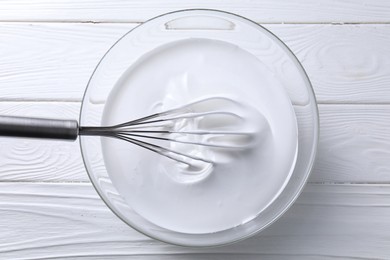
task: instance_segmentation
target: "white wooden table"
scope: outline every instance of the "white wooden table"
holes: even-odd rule
[[[77,119],[81,100],[88,80],[99,59],[118,38],[138,24],[154,16],[170,11],[188,8],[215,8],[240,14],[261,23],[286,42],[303,64],[313,84],[318,100],[321,119],[321,135],[317,162],[309,183],[295,205],[278,221],[262,234],[232,246],[199,250],[176,247],[158,242],[141,235],[118,220],[102,202],[91,185],[82,163],[78,143],[4,138],[0,138],[0,259],[258,259],[390,259],[390,2],[386,0],[316,0],[262,0],[258,1],[154,0],[107,1],[99,0],[80,1],[72,0],[1,0],[0,5],[0,114],[51,117]]]

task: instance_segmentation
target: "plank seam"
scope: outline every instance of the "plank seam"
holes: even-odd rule
[[[11,183],[18,184],[92,184],[89,180],[81,181],[72,181],[68,180],[60,181],[62,180],[55,181],[47,180],[49,181],[37,180],[0,180],[0,184],[8,184],[6,183],[13,184]],[[339,186],[350,186],[348,185],[355,186],[353,185],[360,186],[365,186],[365,185],[369,186],[373,185],[382,186],[390,186],[390,182],[329,182],[331,181],[327,182],[310,181],[305,184],[308,185]]]
[[[59,103],[57,102],[64,103],[80,103],[83,101],[80,99],[38,99],[40,100],[34,99],[11,99],[13,98],[1,99],[0,97],[0,102],[7,103],[22,103],[26,102],[33,103]]]
[[[3,23],[41,23],[64,24],[134,24],[138,25],[143,23],[148,20],[143,21],[131,20],[116,21],[104,20],[63,20],[61,21],[55,20],[0,20],[0,24]],[[343,25],[389,25],[390,21],[386,22],[372,21],[374,22],[268,22],[254,21],[255,23],[263,25],[334,25],[338,26]]]
[[[23,99],[17,99],[7,98],[1,99],[0,97],[0,102],[3,103],[82,103],[82,99]],[[366,105],[370,106],[383,105],[385,106],[390,105],[390,101],[388,102],[366,102],[352,101],[354,102],[348,101],[333,102],[323,101],[317,101],[317,104],[322,106],[331,105]]]

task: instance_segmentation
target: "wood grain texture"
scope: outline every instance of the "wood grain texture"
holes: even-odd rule
[[[95,67],[103,55],[117,39],[135,26],[135,24],[84,24],[0,23],[0,73],[1,89],[0,100],[67,100],[80,101],[88,81]],[[269,29],[282,39],[294,52],[305,68],[312,82],[319,102],[324,103],[390,103],[390,70],[390,25],[347,25],[343,26],[329,25],[266,25]]]
[[[217,1],[195,0],[188,1],[166,0],[162,1],[152,0],[137,0],[125,1],[115,0],[111,1],[97,0],[83,2],[72,0],[60,0],[48,1],[36,0],[32,1],[20,0],[2,0],[0,6],[0,20],[5,21],[65,21],[120,22],[142,22],[160,14],[182,9],[199,8],[217,9],[236,13],[259,22],[276,23],[286,23],[351,22],[355,23],[368,22],[390,22],[390,3],[385,0],[359,0],[351,1],[343,0],[335,1],[317,0],[319,1],[297,0],[291,1],[279,0],[273,1],[269,0],[253,1],[248,0],[236,1],[231,0],[225,1]]]
[[[390,120],[390,105],[319,105],[321,129],[317,159],[309,182],[348,183],[390,183],[390,177]],[[88,177],[81,159],[81,154],[78,142],[56,141],[10,138],[0,138],[0,181],[45,181],[56,182],[89,181]],[[0,111],[6,115],[12,115],[70,119],[78,119],[80,103],[76,102],[0,102]]]
[[[146,259],[321,259],[389,259],[388,242],[390,238],[390,185],[309,185],[293,207],[279,220],[261,234],[234,245],[209,249],[194,249],[171,246],[148,238],[131,229],[114,216],[98,197],[90,184],[0,183],[0,259],[96,259],[126,259],[130,257]]]
[[[304,26],[298,25],[288,25],[284,26],[268,26],[268,28],[283,40],[297,56],[305,69],[313,85],[319,103],[364,103],[371,104],[390,103],[390,47],[390,25],[358,25],[348,26],[326,25],[308,25]]]
[[[56,141],[32,139],[20,138],[10,138],[0,137],[0,181],[23,181],[27,180],[32,181],[49,181],[53,182],[64,181],[87,181],[88,177],[83,164],[78,140],[77,142],[68,141]],[[60,103],[9,102],[0,102],[0,110],[2,115],[24,116],[50,118],[69,119],[78,119],[80,103]]]
[[[390,106],[386,105],[319,105],[321,128],[320,139],[317,159],[311,181],[322,182],[349,182],[372,183],[376,182],[389,183],[390,179]]]
[[[107,25],[101,25],[97,26],[78,24],[11,24],[0,24],[0,63],[1,99],[16,100],[53,100],[57,99],[68,100],[81,100],[89,79],[94,69],[105,52],[126,32],[135,26],[134,24],[117,26]]]

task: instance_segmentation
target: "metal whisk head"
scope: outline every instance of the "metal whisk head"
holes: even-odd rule
[[[171,147],[173,143],[189,146],[201,146],[216,150],[220,149],[233,151],[248,148],[253,140],[253,133],[242,131],[246,119],[240,114],[243,106],[230,98],[213,97],[194,102],[183,106],[162,112],[157,113],[127,122],[111,126],[101,127],[79,127],[79,135],[95,135],[120,139],[139,146],[186,165],[191,166],[195,166],[196,162],[214,163],[213,159],[197,156]]]

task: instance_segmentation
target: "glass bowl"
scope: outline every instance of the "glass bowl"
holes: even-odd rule
[[[253,219],[236,227],[213,233],[187,234],[165,229],[152,223],[138,214],[128,205],[111,180],[104,161],[102,139],[88,136],[80,136],[80,143],[84,163],[92,183],[100,196],[110,209],[121,219],[131,227],[148,236],[161,241],[181,246],[204,247],[223,245],[239,241],[255,234],[266,228],[281,216],[292,204],[301,192],[311,171],[314,161],[317,147],[319,131],[318,112],[314,93],[309,80],[303,68],[295,56],[283,42],[273,34],[263,27],[245,18],[229,13],[213,10],[183,10],[162,15],[152,19],[135,28],[126,34],[115,43],[101,59],[89,81],[83,100],[80,118],[80,126],[102,126],[104,109],[110,94],[119,79],[135,62],[148,53],[158,47],[172,42],[195,38],[200,38],[224,41],[238,46],[260,59],[280,80],[290,99],[295,112],[298,129],[298,152],[295,167],[287,184],[277,198],[264,210]]]

